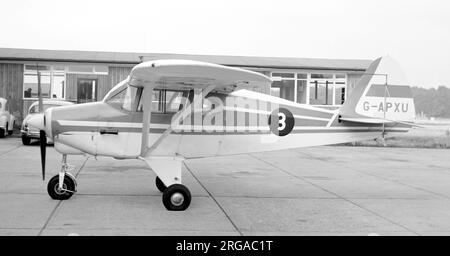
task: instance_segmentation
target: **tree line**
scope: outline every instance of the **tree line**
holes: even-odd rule
[[[414,99],[416,112],[418,115],[422,114],[427,117],[431,117],[450,118],[450,88],[444,86],[440,86],[437,88],[431,88],[427,89],[418,87],[412,87],[412,91]]]

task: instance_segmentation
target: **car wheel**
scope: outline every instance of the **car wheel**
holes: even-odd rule
[[[23,145],[30,145],[31,141],[31,138],[29,137],[24,134],[22,136],[22,141]]]
[[[14,122],[11,130],[8,131],[8,135],[12,135],[14,131],[15,122]]]
[[[6,133],[6,130],[2,128],[0,128],[0,138],[4,138]]]

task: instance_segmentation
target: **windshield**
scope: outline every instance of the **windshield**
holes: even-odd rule
[[[121,109],[132,112],[136,111],[141,97],[142,92],[142,88],[140,88],[133,86],[129,85],[116,93],[116,94],[111,96],[106,102],[109,104]]]
[[[34,106],[30,108],[29,113],[30,114],[39,113],[39,104],[38,104],[34,105]],[[61,105],[51,104],[44,104],[44,111],[52,107],[56,107]]]

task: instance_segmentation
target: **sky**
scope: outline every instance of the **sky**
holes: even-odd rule
[[[183,1],[165,0],[161,1],[137,0],[116,1],[112,0],[0,0],[0,47],[65,50],[117,51],[132,52],[171,53],[288,57],[363,59],[374,59],[381,56],[389,55],[399,62],[412,85],[423,87],[450,86],[450,0],[370,0],[316,0],[312,1],[266,0],[195,0]]]

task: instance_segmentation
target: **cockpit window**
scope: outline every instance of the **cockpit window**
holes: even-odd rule
[[[188,100],[189,91],[166,90],[158,89],[154,89],[153,92],[151,106],[153,113],[175,113],[182,109],[186,104]],[[107,103],[117,108],[132,112],[143,112],[143,100],[141,99],[143,92],[143,87],[136,87],[129,85],[125,88],[124,88],[113,95],[106,100]]]
[[[124,99],[123,103],[122,108],[128,111],[136,111],[140,101],[142,92],[142,88],[140,86],[140,88],[132,86],[128,86]]]
[[[127,91],[127,87],[124,88],[116,93],[117,94],[113,95],[108,99],[107,98],[107,103],[118,108],[122,108],[123,102],[124,104],[124,99]]]
[[[188,91],[184,91],[164,90],[154,89],[152,97],[152,104],[151,108],[153,113],[175,113],[182,109],[185,105],[187,100]],[[143,101],[141,101],[138,108],[138,111],[143,111]]]
[[[142,88],[140,88],[132,86],[128,86],[119,91],[114,95],[110,97],[107,101],[107,103],[116,107],[127,111],[134,112],[136,111],[139,104],[142,92]]]

